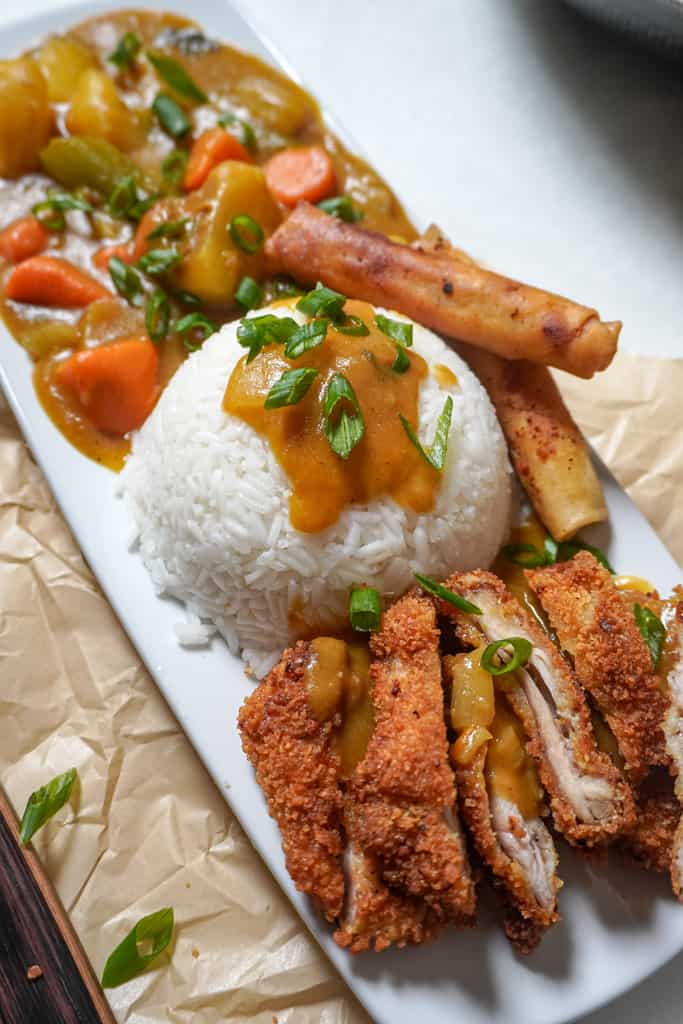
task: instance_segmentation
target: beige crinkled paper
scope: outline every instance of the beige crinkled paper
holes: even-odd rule
[[[368,1019],[334,973],[249,844],[141,664],[84,563],[5,404],[0,397],[0,779],[19,814],[30,792],[59,772],[76,765],[83,785],[77,810],[52,820],[34,841],[99,975],[109,953],[138,918],[165,905],[174,906],[177,923],[176,944],[158,968],[108,994],[119,1021],[206,1024],[233,1021],[357,1024]],[[680,453],[683,424],[683,361],[648,360],[621,354],[609,372],[587,383],[560,376],[563,393],[590,440],[660,533],[679,561],[683,563],[683,530],[675,515],[683,503],[683,462]]]

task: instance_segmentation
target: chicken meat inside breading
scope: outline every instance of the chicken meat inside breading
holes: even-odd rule
[[[668,763],[662,727],[668,701],[653,666],[651,655],[639,629],[630,603],[616,588],[610,574],[590,552],[581,551],[569,561],[542,568],[527,571],[526,576],[563,648],[572,659],[579,683],[589,692],[616,739],[630,780],[636,784],[643,780],[653,766]]]
[[[674,617],[670,627],[674,650],[673,663],[667,677],[670,706],[664,723],[667,747],[675,777],[675,793],[680,805],[683,804],[683,588],[677,588]],[[671,865],[672,885],[677,896],[683,903],[683,817],[679,824],[674,838]]]
[[[537,761],[542,783],[548,794],[556,827],[573,844],[592,845],[609,841],[632,826],[635,814],[632,793],[609,758],[598,750],[592,730],[586,700],[568,664],[539,625],[493,574],[481,570],[453,575],[444,585],[480,608],[481,615],[466,617],[445,601],[438,599],[439,611],[453,620],[465,643],[472,642],[473,629],[488,643],[511,637],[521,637],[532,643],[532,652],[527,664],[513,673],[516,684],[507,691],[506,698],[523,725],[528,739],[528,751]]]

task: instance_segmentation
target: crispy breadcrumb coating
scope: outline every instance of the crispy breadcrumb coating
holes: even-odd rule
[[[647,777],[636,792],[637,817],[634,829],[618,841],[618,847],[627,860],[649,871],[667,873],[671,870],[674,841],[681,817],[681,809],[674,793],[671,776],[661,767]]]
[[[673,615],[668,623],[667,646],[671,653],[671,668],[667,676],[667,682],[670,704],[664,725],[667,749],[671,759],[671,770],[675,778],[675,791],[679,804],[683,804],[683,587],[677,587],[672,598],[673,608]],[[683,902],[683,817],[682,817],[673,841],[671,868],[672,886],[680,901]]]
[[[488,572],[478,570],[454,575],[443,584],[478,606],[483,613],[472,617],[463,631],[463,615],[442,599],[435,599],[440,614],[450,618],[465,643],[472,640],[472,622],[487,642],[513,636],[523,636],[533,644],[529,663],[515,672],[517,684],[506,693],[506,698],[523,725],[528,738],[527,751],[537,761],[541,781],[549,797],[555,826],[573,844],[590,846],[610,841],[631,826],[635,814],[632,793],[609,757],[598,750],[592,730],[586,699],[569,665],[529,612],[508,592],[500,579]]]
[[[279,663],[243,704],[238,719],[243,748],[256,771],[257,780],[267,799],[269,811],[279,826],[288,870],[298,890],[307,893],[317,901],[328,920],[335,920],[342,911],[344,892],[341,825],[343,800],[339,782],[340,762],[330,743],[334,721],[319,722],[310,711],[304,675],[310,656],[310,644],[301,642],[285,652]]]
[[[572,658],[578,680],[593,697],[599,710],[609,725],[616,739],[630,778],[636,784],[647,775],[651,767],[667,763],[662,724],[667,708],[667,700],[654,669],[648,648],[637,626],[631,606],[614,585],[611,575],[590,552],[581,551],[569,561],[525,572],[529,583],[549,618],[563,648]]]
[[[434,606],[430,600],[413,592],[399,601],[384,614],[380,631],[372,637],[371,648],[375,658],[370,671],[376,724],[365,755],[353,774],[351,789],[353,799],[350,809],[353,832],[362,848],[378,857],[385,883],[424,899],[442,919],[470,923],[475,911],[475,893],[455,808],[456,796],[454,779],[448,760],[438,633]]]

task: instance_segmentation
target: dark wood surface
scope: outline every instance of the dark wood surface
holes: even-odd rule
[[[19,847],[16,818],[4,794],[0,788],[0,1024],[114,1024],[114,1019],[85,954],[59,901],[33,851]],[[29,969],[35,965],[42,970],[41,976],[32,981],[28,976]]]

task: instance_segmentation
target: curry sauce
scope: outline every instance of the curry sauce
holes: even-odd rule
[[[412,425],[418,424],[418,389],[427,372],[427,364],[416,352],[408,351],[409,368],[403,373],[392,372],[397,346],[373,324],[373,308],[359,301],[346,301],[344,313],[361,318],[370,331],[366,336],[354,337],[337,332],[331,324],[324,342],[294,361],[286,359],[281,345],[268,345],[249,363],[246,356],[237,364],[229,380],[224,399],[224,410],[244,420],[266,439],[291,484],[290,521],[296,529],[310,533],[321,531],[335,522],[348,503],[365,503],[381,495],[390,495],[399,504],[420,513],[432,508],[441,477],[411,442],[400,420],[401,415]],[[347,459],[340,458],[329,445],[323,425],[323,394],[333,374],[343,373],[356,393],[364,425],[364,436]],[[310,367],[318,372],[305,396],[294,405],[273,409],[263,407],[270,389],[283,373],[296,367]]]

